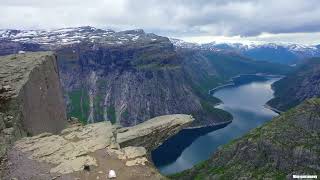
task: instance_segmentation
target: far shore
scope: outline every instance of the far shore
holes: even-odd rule
[[[227,81],[226,82],[226,83],[209,90],[209,92],[208,90],[209,95],[213,94],[214,92],[222,88],[235,85],[234,80],[235,79],[240,77],[243,76],[253,75],[263,77],[278,77],[283,78],[284,76],[285,75],[280,75],[268,74],[260,73],[257,73],[253,74],[240,74],[236,76],[232,77]]]

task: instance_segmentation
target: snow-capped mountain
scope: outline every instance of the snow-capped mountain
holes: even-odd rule
[[[258,60],[282,63],[285,64],[296,64],[299,60],[311,57],[316,57],[320,56],[320,46],[305,45],[297,44],[292,44],[278,43],[280,44],[272,43],[265,43],[257,42],[259,43],[254,42],[250,43],[221,43],[213,42],[205,44],[188,43],[182,40],[174,39],[170,39],[175,46],[179,48],[187,48],[207,50],[213,51],[234,52]]]
[[[108,46],[113,46],[130,45],[138,43],[151,43],[155,41],[162,41],[168,39],[151,33],[146,33],[142,30],[130,30],[117,32],[109,29],[105,30],[87,26],[83,27],[67,28],[51,30],[18,30],[10,29],[0,30],[0,54],[6,54],[23,50],[31,51],[36,50],[49,50],[58,48],[62,46],[77,44],[81,42],[96,43],[101,43]],[[261,60],[275,62],[286,64],[296,64],[299,60],[311,57],[320,56],[320,45],[316,46],[312,46],[296,44],[291,44],[259,43],[255,42],[249,43],[227,43],[215,42],[204,44],[191,43],[178,39],[170,38],[171,43],[178,48],[183,48],[203,50],[207,50],[226,53],[232,52],[258,60]]]
[[[146,34],[142,29],[117,32],[109,29],[108,30],[98,29],[93,27],[87,26],[83,26],[85,27],[67,28],[59,29],[47,31],[45,30],[14,30],[10,29],[4,30],[0,30],[0,41],[8,41],[24,43],[31,43],[45,45],[65,45],[77,43],[84,41],[91,42],[103,42],[109,44],[124,44],[128,42],[133,42],[143,39],[143,40],[156,41],[160,37],[153,34]]]
[[[8,54],[17,53],[22,50],[23,51],[38,51],[55,50],[60,49],[66,46],[74,46],[80,43],[92,44],[92,47],[96,47],[94,45],[100,44],[104,46],[138,46],[138,44],[169,43],[168,38],[160,36],[150,33],[145,33],[142,29],[122,31],[118,32],[111,30],[105,30],[92,27],[88,26],[83,27],[69,28],[58,29],[52,30],[14,30],[12,29],[0,30],[0,55],[4,55]]]

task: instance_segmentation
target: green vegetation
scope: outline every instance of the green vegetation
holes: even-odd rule
[[[299,67],[294,71],[290,73],[284,78],[273,84],[273,88],[275,91],[274,96],[276,97],[268,102],[268,106],[269,105],[279,110],[284,111],[296,106],[297,105],[307,98],[315,97],[319,97],[320,93],[317,89],[318,85],[320,70],[320,58],[312,58],[307,61]]]
[[[208,101],[213,104],[217,104],[221,102],[221,100],[213,96],[208,94],[210,90],[218,86],[221,81],[216,78],[217,77],[207,75],[200,79],[200,80],[197,84],[190,82],[190,83],[192,86],[192,88],[195,93],[196,94],[202,98]]]
[[[290,67],[286,65],[277,64],[268,62],[252,60],[244,57],[238,56],[240,55],[224,54],[206,53],[205,55],[210,61],[215,68],[221,79],[226,80],[230,79],[232,77],[236,76],[240,74],[251,74],[258,73],[279,74],[286,74],[290,69]]]
[[[71,101],[71,109],[68,114],[68,117],[75,117],[79,119],[81,123],[86,124],[89,114],[89,98],[88,93],[86,89],[83,88],[79,90],[75,90],[69,93],[69,97]]]
[[[129,118],[129,113],[127,109],[121,114],[121,115],[123,119],[128,120]]]
[[[111,122],[112,124],[116,123],[116,112],[114,106],[111,106],[107,108],[107,112],[108,118]]]
[[[100,79],[102,78],[98,79],[96,83],[97,85],[97,91],[95,96],[93,100],[94,118],[95,120],[100,121],[104,119],[104,104],[103,106],[104,100],[104,93],[106,92],[107,88],[107,81],[104,79]]]
[[[99,78],[97,81],[97,88],[99,92],[105,92],[107,88],[107,81],[105,79]]]
[[[237,179],[244,177],[251,179],[272,179],[281,180],[286,178],[289,173],[296,172],[303,174],[320,174],[319,169],[315,168],[320,163],[316,160],[320,153],[320,130],[316,128],[319,124],[320,110],[320,99],[310,99],[298,106],[286,112],[266,123],[262,126],[251,131],[246,135],[220,147],[218,151],[208,160],[201,163],[189,170],[184,171],[180,173],[169,176],[170,179]],[[304,162],[298,164],[295,162]]]
[[[103,100],[104,100],[102,95],[98,94],[94,97],[93,108],[94,110],[94,114],[95,120],[103,120],[104,111],[103,104]]]
[[[213,107],[216,105],[221,102],[221,100],[209,94],[209,90],[210,90],[218,86],[222,81],[217,78],[216,76],[210,75],[204,72],[201,72],[195,76],[196,80],[189,75],[189,77],[187,74],[186,78],[194,93],[200,98],[203,111],[201,112],[196,112],[190,113],[197,119],[202,119],[206,120],[207,119],[214,120],[217,122],[224,122],[232,120],[232,115],[229,113],[223,110]]]
[[[159,47],[148,47],[148,50],[140,51],[138,51],[130,62],[131,65],[138,69],[150,69],[154,70],[159,69],[173,69],[181,67],[179,61],[181,60],[178,58],[176,53],[171,49],[162,49]]]
[[[202,108],[206,111],[204,112],[211,114],[209,115],[214,115],[217,119],[222,120],[229,121],[227,120],[232,120],[232,115],[226,111],[222,110],[223,109],[214,108],[212,104],[211,104],[206,101],[201,101]]]

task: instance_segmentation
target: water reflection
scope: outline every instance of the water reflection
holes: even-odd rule
[[[250,130],[262,124],[266,121],[271,119],[278,114],[264,107],[264,105],[273,95],[271,84],[280,78],[273,78],[265,79],[257,78],[257,81],[250,75],[250,82],[245,76],[241,76],[236,82],[235,86],[226,87],[218,90],[213,94],[225,103],[216,106],[231,113],[234,119],[232,123],[225,127],[205,128],[194,130],[184,130],[166,142],[156,150],[152,154],[153,161],[162,174],[170,174],[182,171],[191,167],[201,161],[208,159],[218,146],[225,144],[236,138],[241,136]]]

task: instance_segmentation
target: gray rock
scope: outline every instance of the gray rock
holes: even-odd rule
[[[4,120],[3,113],[0,113],[0,132],[5,128],[5,124]]]
[[[29,53],[5,56],[0,57],[0,140],[1,149],[0,156],[0,160],[11,143],[20,138],[27,135],[34,135],[45,132],[58,133],[66,126],[66,113],[58,75],[58,71],[55,56],[50,52],[38,52],[36,53]]]
[[[165,140],[178,132],[183,128],[191,124],[194,120],[191,115],[176,114],[174,115],[166,115],[153,118],[145,122],[132,127],[129,127],[127,131],[122,132],[118,132],[116,141],[119,143],[120,147],[135,146],[142,146],[146,148],[150,152],[163,143]]]
[[[128,160],[127,166],[144,165],[148,161],[145,156],[146,154],[151,152],[151,147],[155,147],[154,143],[159,144],[176,133],[182,128],[189,124],[194,120],[191,116],[178,114],[180,115],[168,115],[154,118],[150,120],[140,124],[136,127],[132,127],[126,132],[118,134],[119,139],[115,139],[116,127],[109,122],[103,122],[91,124],[84,126],[76,126],[68,128],[62,131],[60,135],[54,135],[46,133],[31,137],[23,138],[15,143],[15,148],[23,152],[31,153],[30,158],[36,161],[45,162],[56,165],[49,171],[52,173],[57,173],[66,174],[83,170],[84,165],[94,166],[98,166],[97,161],[92,154],[98,150],[104,149],[117,154],[119,159]],[[112,147],[120,141],[122,146],[121,149],[114,150]],[[134,144],[134,142],[139,142],[143,138],[144,142],[138,143],[139,147],[128,146],[130,144]]]

